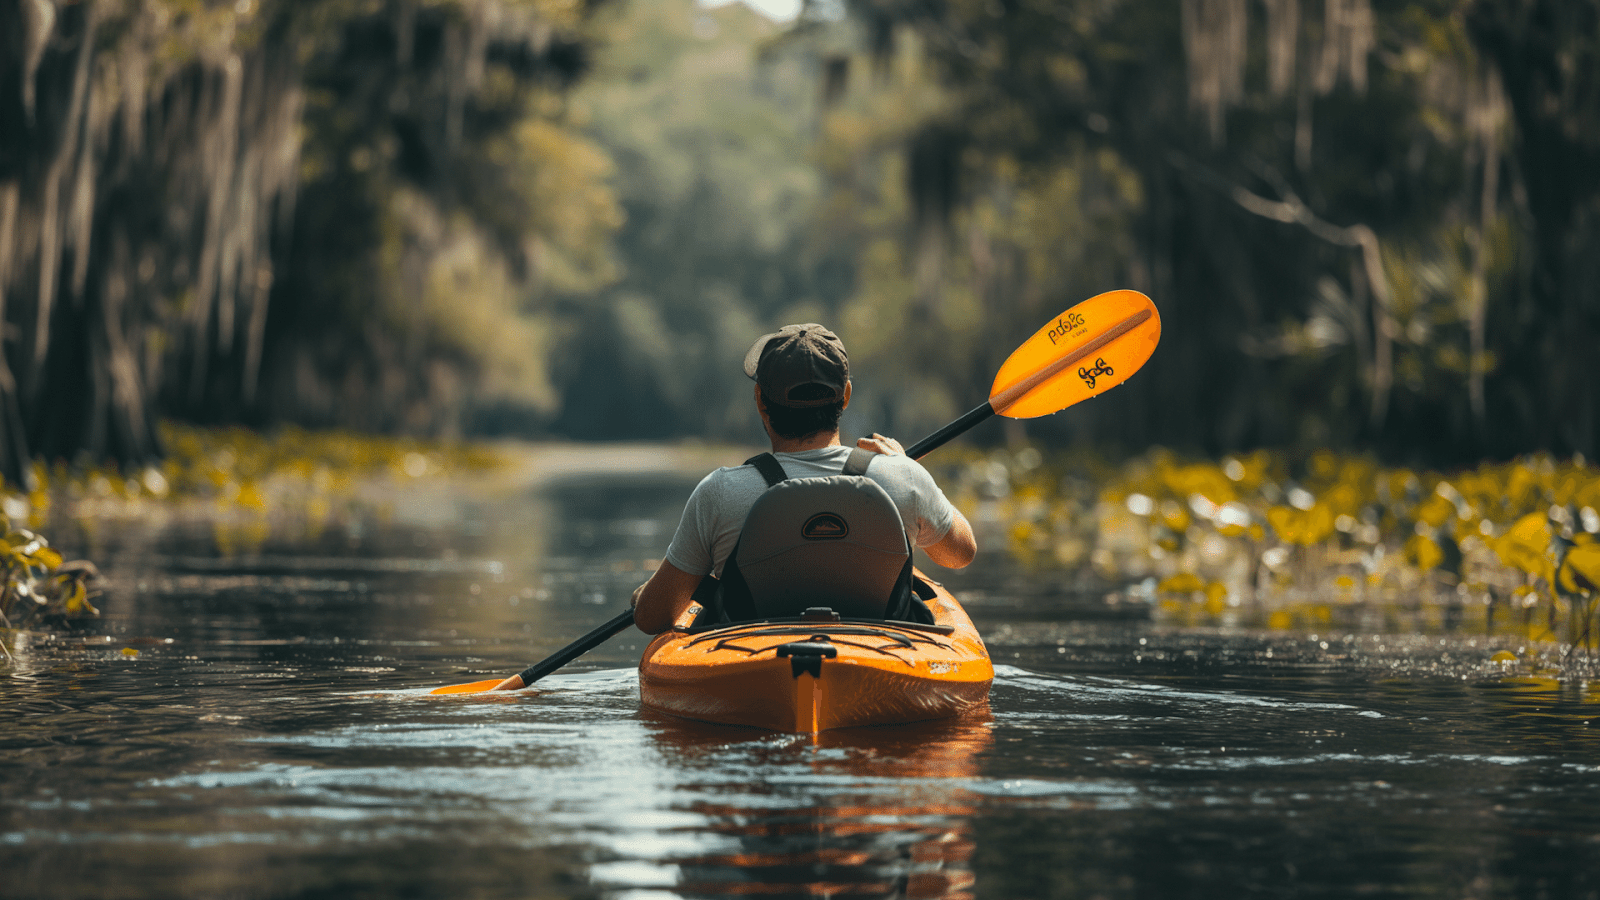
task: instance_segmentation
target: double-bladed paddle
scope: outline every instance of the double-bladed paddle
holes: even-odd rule
[[[1123,383],[1148,360],[1160,340],[1160,317],[1152,301],[1138,291],[1118,290],[1095,296],[1062,313],[1016,349],[999,369],[987,401],[906,450],[908,456],[917,460],[995,414],[1013,418],[1032,418],[1054,413]],[[431,694],[458,694],[523,688],[553,672],[629,627],[634,622],[631,608],[516,676],[437,688]]]

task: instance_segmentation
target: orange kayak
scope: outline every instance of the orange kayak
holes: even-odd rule
[[[837,728],[908,723],[956,716],[985,706],[995,673],[985,645],[965,611],[945,588],[935,585],[935,596],[927,602],[935,617],[935,625],[841,618],[814,610],[802,617],[697,628],[693,623],[701,608],[692,605],[672,629],[657,636],[646,648],[639,666],[642,705],[679,717],[716,723],[760,727],[782,732],[814,733]]]

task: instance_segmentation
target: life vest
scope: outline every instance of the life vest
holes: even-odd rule
[[[843,617],[932,622],[932,615],[914,594],[911,550],[899,511],[887,492],[865,474],[876,453],[855,448],[839,475],[790,479],[772,453],[763,453],[745,462],[760,471],[768,486],[749,511],[736,544],[724,566],[714,602],[714,615],[723,622],[798,616],[813,607],[828,607]]]

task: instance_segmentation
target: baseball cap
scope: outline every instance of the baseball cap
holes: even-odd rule
[[[817,323],[784,326],[776,332],[762,336],[752,345],[744,361],[744,374],[755,380],[769,401],[785,406],[802,408],[822,406],[840,402],[849,379],[848,360],[842,341],[832,332]],[[793,396],[797,389],[806,385],[818,386],[811,390],[799,392],[799,397]]]

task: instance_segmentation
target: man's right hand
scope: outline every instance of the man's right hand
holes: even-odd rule
[[[972,562],[977,552],[976,540],[970,524],[959,511],[955,510],[952,526],[943,539],[933,544],[922,548],[933,562],[947,568],[963,568]],[[871,437],[858,438],[856,447],[889,456],[905,456],[905,450],[897,440],[875,432]]]
[[[906,455],[903,447],[896,439],[875,433],[870,437],[863,437],[858,439],[856,447],[889,456],[900,455]]]

